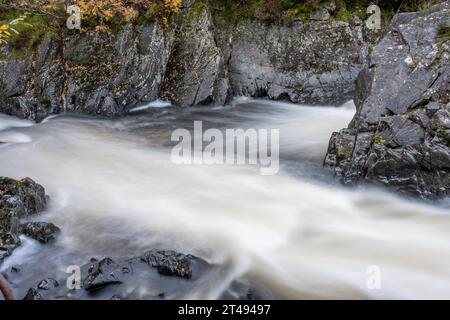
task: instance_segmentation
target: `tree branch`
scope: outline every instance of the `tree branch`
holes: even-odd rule
[[[1,291],[5,299],[6,300],[15,300],[10,286],[8,281],[6,280],[2,274],[1,272],[0,274],[0,293]]]

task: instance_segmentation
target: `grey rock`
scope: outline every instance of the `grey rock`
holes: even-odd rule
[[[368,46],[363,35],[365,26],[361,21],[353,24],[336,21],[314,21],[286,23],[267,22],[242,19],[236,25],[226,20],[222,14],[206,6],[202,9],[190,9],[190,2],[186,2],[181,12],[166,32],[157,22],[146,25],[128,25],[115,33],[92,31],[80,34],[76,33],[62,34],[58,37],[46,37],[41,40],[37,49],[22,59],[16,60],[9,56],[0,61],[0,112],[39,121],[51,114],[74,113],[111,117],[127,113],[130,109],[160,98],[172,101],[175,105],[182,106],[224,104],[234,95],[240,95],[315,104],[337,104],[352,97],[355,87],[355,80],[359,72],[367,63]]]
[[[64,107],[62,111],[96,115],[112,116],[124,113],[134,107],[157,99],[162,83],[173,40],[171,33],[165,33],[159,25],[155,23],[147,26],[137,26],[129,25],[117,34],[104,33],[95,31],[82,35],[73,35],[66,38],[65,43],[67,54],[67,89]]]
[[[83,286],[85,290],[91,291],[95,291],[100,289],[108,285],[115,284],[119,284],[123,282],[124,267],[110,258],[105,258],[97,262],[94,262],[89,268],[88,272],[88,276],[83,280]]]
[[[58,287],[59,287],[59,285],[58,281],[52,278],[45,278],[47,279],[43,279],[38,285],[37,288],[40,290],[46,290],[46,291],[54,289]]]
[[[17,205],[17,201],[22,202],[25,211],[23,215],[31,215],[36,214],[42,212],[45,208],[47,201],[47,197],[45,193],[45,189],[40,185],[35,182],[31,179],[27,178],[20,180],[15,180],[10,178],[4,177],[0,177],[0,197],[8,196],[10,197],[8,202],[12,205]]]
[[[20,225],[19,231],[24,234],[42,243],[47,243],[51,242],[55,240],[56,234],[60,232],[60,229],[52,223],[40,222],[29,222],[24,224]]]
[[[27,293],[23,299],[24,300],[44,300],[44,299],[38,290],[34,288],[30,288]]]
[[[199,259],[191,255],[186,255],[172,251],[165,251],[154,249],[141,256],[141,259],[153,267],[157,269],[160,274],[165,275],[172,276],[176,276],[184,278],[191,278],[193,275],[193,270],[192,266],[192,262]]]
[[[450,188],[450,152],[449,148],[450,134],[450,43],[437,40],[437,29],[443,23],[448,21],[450,13],[450,2],[444,2],[424,12],[418,13],[399,14],[393,20],[389,31],[373,51],[368,66],[358,76],[356,87],[355,101],[357,112],[348,129],[333,134],[324,165],[332,168],[337,176],[346,184],[355,184],[363,181],[385,186],[406,195],[412,195],[427,199],[432,199],[448,196]],[[357,141],[351,154],[349,156],[349,141]],[[358,142],[363,135],[361,149]]]
[[[228,30],[224,27],[218,29],[228,34],[232,33],[231,40],[224,36],[217,37],[224,40],[218,42],[223,52],[229,51],[227,70],[233,95],[238,96],[266,97],[277,100],[288,100],[292,102],[318,104],[338,104],[342,101],[350,99],[355,89],[355,80],[359,72],[367,62],[367,44],[363,38],[363,26],[359,25],[352,26],[343,22],[329,22],[325,23],[313,22],[304,23],[296,22],[290,25],[268,24],[256,21],[245,21],[240,22],[233,30]]]
[[[21,232],[20,224],[20,220],[29,216],[37,214],[44,210],[47,202],[47,198],[44,188],[29,178],[18,180],[5,177],[0,177],[0,263],[11,254],[13,250],[21,244],[19,236]]]
[[[170,58],[165,79],[166,79],[161,95],[164,99],[172,101],[174,104],[182,106],[189,106],[212,103],[215,99],[214,93],[216,85],[222,80],[221,77],[220,69],[223,64],[221,52],[216,45],[214,37],[214,28],[210,10],[204,10],[198,11],[194,10],[185,12],[180,18],[180,24],[178,32],[181,36],[176,38],[173,51]],[[222,94],[226,94],[228,88],[225,88]]]
[[[324,21],[326,21],[330,19],[330,15],[329,11],[325,8],[320,8],[312,13],[310,17],[311,20]]]

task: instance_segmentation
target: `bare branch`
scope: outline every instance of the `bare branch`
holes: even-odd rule
[[[1,291],[3,295],[5,299],[6,300],[15,300],[10,286],[9,283],[2,274],[1,272],[0,275],[0,293]]]

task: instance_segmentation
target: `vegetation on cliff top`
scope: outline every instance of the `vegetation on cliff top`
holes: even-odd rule
[[[75,3],[80,7],[82,15],[82,32],[92,29],[105,31],[128,22],[143,23],[158,21],[166,30],[169,26],[169,17],[181,11],[181,7],[189,6],[194,10],[209,5],[216,12],[232,20],[240,17],[245,18],[249,17],[266,20],[275,20],[286,21],[306,18],[322,6],[326,6],[332,13],[333,19],[350,21],[355,14],[365,19],[367,7],[371,4],[376,4],[382,8],[384,15],[390,16],[399,11],[412,11],[421,10],[440,0],[433,0],[320,0],[198,0],[192,1],[172,0],[33,0],[0,0],[0,26],[5,30],[0,30],[0,45],[5,44],[10,40],[13,50],[18,50],[22,48],[33,48],[38,41],[46,34],[57,34],[65,25],[67,17],[66,6]],[[25,13],[29,14],[25,23],[21,23],[13,30],[9,29],[9,25],[24,17]]]

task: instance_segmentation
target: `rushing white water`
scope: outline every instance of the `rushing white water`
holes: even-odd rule
[[[450,298],[450,216],[448,210],[402,199],[378,190],[347,190],[333,183],[321,166],[331,132],[346,126],[354,112],[350,106],[339,108],[310,107],[260,101],[242,101],[234,106],[215,110],[195,109],[157,116],[145,114],[113,121],[103,121],[58,116],[36,126],[5,129],[31,138],[29,143],[10,143],[0,148],[0,175],[18,178],[28,176],[45,186],[52,200],[44,219],[59,225],[63,231],[51,257],[58,262],[58,252],[69,252],[80,259],[95,254],[134,254],[153,247],[173,249],[200,256],[210,262],[225,266],[220,275],[209,278],[180,298],[219,298],[235,279],[247,283],[267,298],[311,299],[367,298]],[[189,124],[194,120],[207,120],[211,125],[279,128],[281,133],[282,171],[278,176],[260,176],[257,168],[221,166],[176,166],[170,162],[170,149],[165,145],[172,129]],[[44,263],[43,258],[29,253],[44,249],[31,240],[5,262],[3,269],[22,262]],[[380,289],[366,286],[372,275],[368,270],[380,270]],[[66,260],[62,259],[58,267],[64,269]]]

